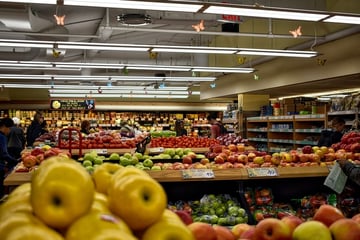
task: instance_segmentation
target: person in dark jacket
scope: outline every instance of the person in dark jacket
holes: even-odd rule
[[[356,165],[353,163],[347,160],[337,160],[341,168],[345,174],[352,182],[357,184],[360,188],[360,166]]]
[[[17,164],[17,160],[10,155],[7,150],[7,143],[8,141],[7,136],[9,135],[11,127],[14,125],[13,120],[10,118],[2,118],[4,119],[0,119],[0,198],[4,195],[3,183],[6,173],[10,172],[15,165]]]
[[[26,143],[26,141],[23,129],[19,127],[20,123],[20,120],[17,118],[15,117],[12,119],[14,123],[14,126],[12,127],[8,136],[8,151],[10,155],[16,159],[18,159],[21,157],[21,153],[25,147]]]
[[[332,144],[340,142],[342,137],[347,130],[345,126],[345,120],[339,117],[335,117],[332,121],[331,124],[333,129],[330,131],[328,130],[322,131],[320,138],[318,142],[318,146],[325,146],[330,147]]]
[[[28,128],[26,132],[26,136],[27,146],[28,146],[32,147],[36,139],[46,132],[44,128],[44,120],[41,112],[37,111],[34,116],[33,120]]]
[[[176,120],[175,125],[176,136],[187,136],[187,131],[184,127],[184,123],[183,120]]]
[[[90,128],[91,126],[90,121],[86,120],[83,120],[81,123],[81,128],[80,132],[86,135],[90,134]]]

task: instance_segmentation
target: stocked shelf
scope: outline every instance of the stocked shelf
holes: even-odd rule
[[[296,178],[319,177],[324,177],[328,175],[329,171],[328,167],[313,166],[309,167],[288,167],[276,168],[278,176],[258,177],[250,177],[248,171],[244,168],[222,169],[216,169],[212,170],[214,174],[214,178],[194,178],[184,179],[181,170],[171,170],[151,171],[147,171],[153,178],[159,182],[177,182],[200,181],[212,181],[235,180],[240,180],[263,179],[277,179]],[[17,186],[27,182],[30,182],[33,171],[29,172],[12,172],[5,178],[4,183],[5,186]]]
[[[307,114],[305,115],[297,115],[275,116],[253,117],[247,118],[247,138],[257,149],[261,148],[272,149],[269,151],[273,152],[277,149],[285,150],[291,149],[295,149],[304,145],[316,145],[320,137],[322,131],[326,125],[326,114]]]

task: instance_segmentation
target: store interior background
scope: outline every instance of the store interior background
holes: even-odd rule
[[[28,15],[29,4],[0,2],[0,31],[2,39],[22,39],[117,43],[156,44],[167,45],[197,45],[202,46],[283,49],[314,50],[320,53],[318,57],[310,58],[267,57],[228,55],[209,55],[176,53],[160,53],[155,60],[150,58],[148,53],[103,51],[68,50],[58,58],[54,58],[49,49],[41,49],[34,54],[34,49],[26,49],[20,52],[9,47],[0,47],[0,60],[63,62],[102,62],[165,65],[203,65],[221,67],[253,67],[257,71],[247,74],[200,74],[204,76],[216,76],[216,87],[212,88],[210,83],[186,83],[192,91],[200,91],[200,96],[191,95],[186,99],[172,99],[102,98],[96,99],[97,110],[217,111],[225,111],[228,104],[239,100],[239,95],[245,94],[266,96],[270,99],[276,99],[288,96],[297,96],[305,94],[357,88],[360,76],[359,68],[360,64],[359,32],[360,26],[355,24],[340,24],[244,17],[238,22],[239,32],[230,34],[222,31],[222,23],[218,21],[222,16],[217,15],[125,9],[64,6],[31,4],[31,11],[49,25],[26,30],[13,28],[6,24],[10,18],[29,26],[30,19],[21,18]],[[346,2],[334,0],[288,1],[277,0],[261,1],[242,0],[244,1],[229,1],[230,3],[252,5],[258,4],[263,6],[338,12],[360,13],[360,3],[356,0],[350,0]],[[19,103],[23,109],[47,109],[49,105],[49,89],[14,89],[1,87],[0,101],[2,108],[19,108]],[[122,13],[149,14],[152,18],[152,24],[140,27],[127,27],[117,22],[116,16]],[[0,68],[0,74],[65,74],[56,70],[49,71],[30,69],[24,70]],[[122,75],[122,71],[91,69],[67,74]],[[66,15],[64,26],[56,26],[53,15],[57,12]],[[191,25],[198,23],[201,19],[205,20],[206,29],[202,32],[196,33]],[[142,75],[153,76],[159,72],[145,71],[130,71],[128,75]],[[295,38],[288,31],[302,26],[302,36]],[[27,80],[26,84],[49,84],[49,82],[38,80]],[[154,83],[138,82],[134,84],[152,88]],[[18,82],[22,80],[1,79],[1,83]],[[173,72],[160,72],[169,76],[178,76]],[[70,84],[80,85],[79,81]],[[165,31],[156,32],[157,28]]]

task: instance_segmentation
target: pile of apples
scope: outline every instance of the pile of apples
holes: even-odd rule
[[[35,167],[39,165],[45,160],[53,156],[59,156],[57,155],[71,157],[71,155],[68,150],[61,149],[47,145],[44,145],[40,147],[35,147],[34,149],[30,150],[24,150],[21,154],[21,163],[16,166],[15,171],[18,172],[27,172],[31,170]]]
[[[105,163],[97,167],[92,176],[77,162],[65,156],[54,156],[43,162],[33,174],[32,182],[21,185],[11,192],[6,200],[0,207],[0,235],[2,240],[32,239],[41,240],[66,240],[99,239],[132,240],[140,239],[145,240],[165,240],[169,239],[190,240],[195,240],[193,233],[177,214],[167,208],[167,196],[162,186],[144,171],[134,168],[123,167],[118,164]]]
[[[154,148],[158,147],[171,148],[198,148],[209,147],[215,144],[219,144],[219,141],[215,139],[210,138],[198,137],[183,136],[177,137],[172,136],[170,137],[162,137],[152,138],[150,143],[149,146]]]
[[[341,140],[339,143],[332,144],[332,146],[330,146],[336,150],[342,149],[346,151],[347,152],[360,153],[360,132],[351,131],[343,135],[342,139]]]
[[[322,204],[311,220],[304,221],[300,218],[296,216],[286,216],[281,219],[273,218],[266,218],[262,220],[255,226],[245,223],[236,225],[232,227],[232,231],[235,236],[235,239],[260,240],[317,240],[356,240],[360,239],[360,213],[350,218],[346,218],[339,209],[331,205]]]

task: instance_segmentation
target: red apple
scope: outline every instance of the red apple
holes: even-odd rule
[[[352,217],[353,220],[359,224],[360,224],[360,213],[356,214]]]
[[[292,238],[292,233],[289,226],[282,221],[278,219],[274,218],[265,218],[258,223],[255,228],[254,239],[259,240],[291,240]]]
[[[225,162],[225,161],[223,157],[219,155],[217,156],[216,156],[214,160],[216,162],[214,163],[221,164]]]
[[[249,152],[251,153],[248,153],[247,157],[248,155],[248,161],[253,161],[253,160],[256,156],[257,155],[253,152]]]
[[[191,156],[184,156],[182,159],[182,163],[185,164],[192,164],[192,160]]]
[[[190,213],[184,210],[176,210],[174,211],[186,225],[188,225],[194,222],[193,221],[193,220],[190,214],[188,214]]]
[[[298,217],[294,215],[288,215],[290,216],[285,216],[280,220],[282,221],[287,225],[289,226],[291,233],[295,230],[295,228],[303,222],[303,220]]]
[[[217,225],[214,225],[213,228],[215,231],[217,236],[217,240],[235,240],[235,236],[233,234],[231,230],[226,227]]]
[[[345,217],[341,211],[341,210],[331,205],[325,204],[324,204],[319,207],[319,208],[315,213],[313,217],[313,220],[319,221],[323,223],[328,227],[337,220],[345,218]]]
[[[231,228],[231,230],[236,239],[238,239],[245,231],[249,230],[252,226],[246,223],[241,223],[237,224]]]
[[[360,238],[360,224],[359,224],[355,221],[353,219],[349,219],[345,218],[346,219],[340,219],[333,223],[329,228],[333,238],[333,240],[359,240]]]
[[[240,235],[240,239],[252,239],[254,238],[255,230],[255,226],[253,226],[251,225],[249,229],[245,231]]]
[[[235,152],[238,151],[237,146],[234,144],[230,144],[227,146],[228,148],[231,152]]]
[[[245,164],[248,163],[248,156],[245,154],[242,154],[238,155],[238,157],[237,162]]]
[[[237,162],[238,158],[238,156],[234,154],[231,154],[233,155],[228,156],[227,161],[231,163],[233,163]]]
[[[208,164],[209,162],[210,164],[210,160],[208,158],[204,158],[200,160],[200,163],[204,165]]]
[[[217,240],[217,234],[214,228],[209,224],[201,222],[194,222],[190,224],[189,223],[188,227],[191,231],[195,239],[196,240]]]

